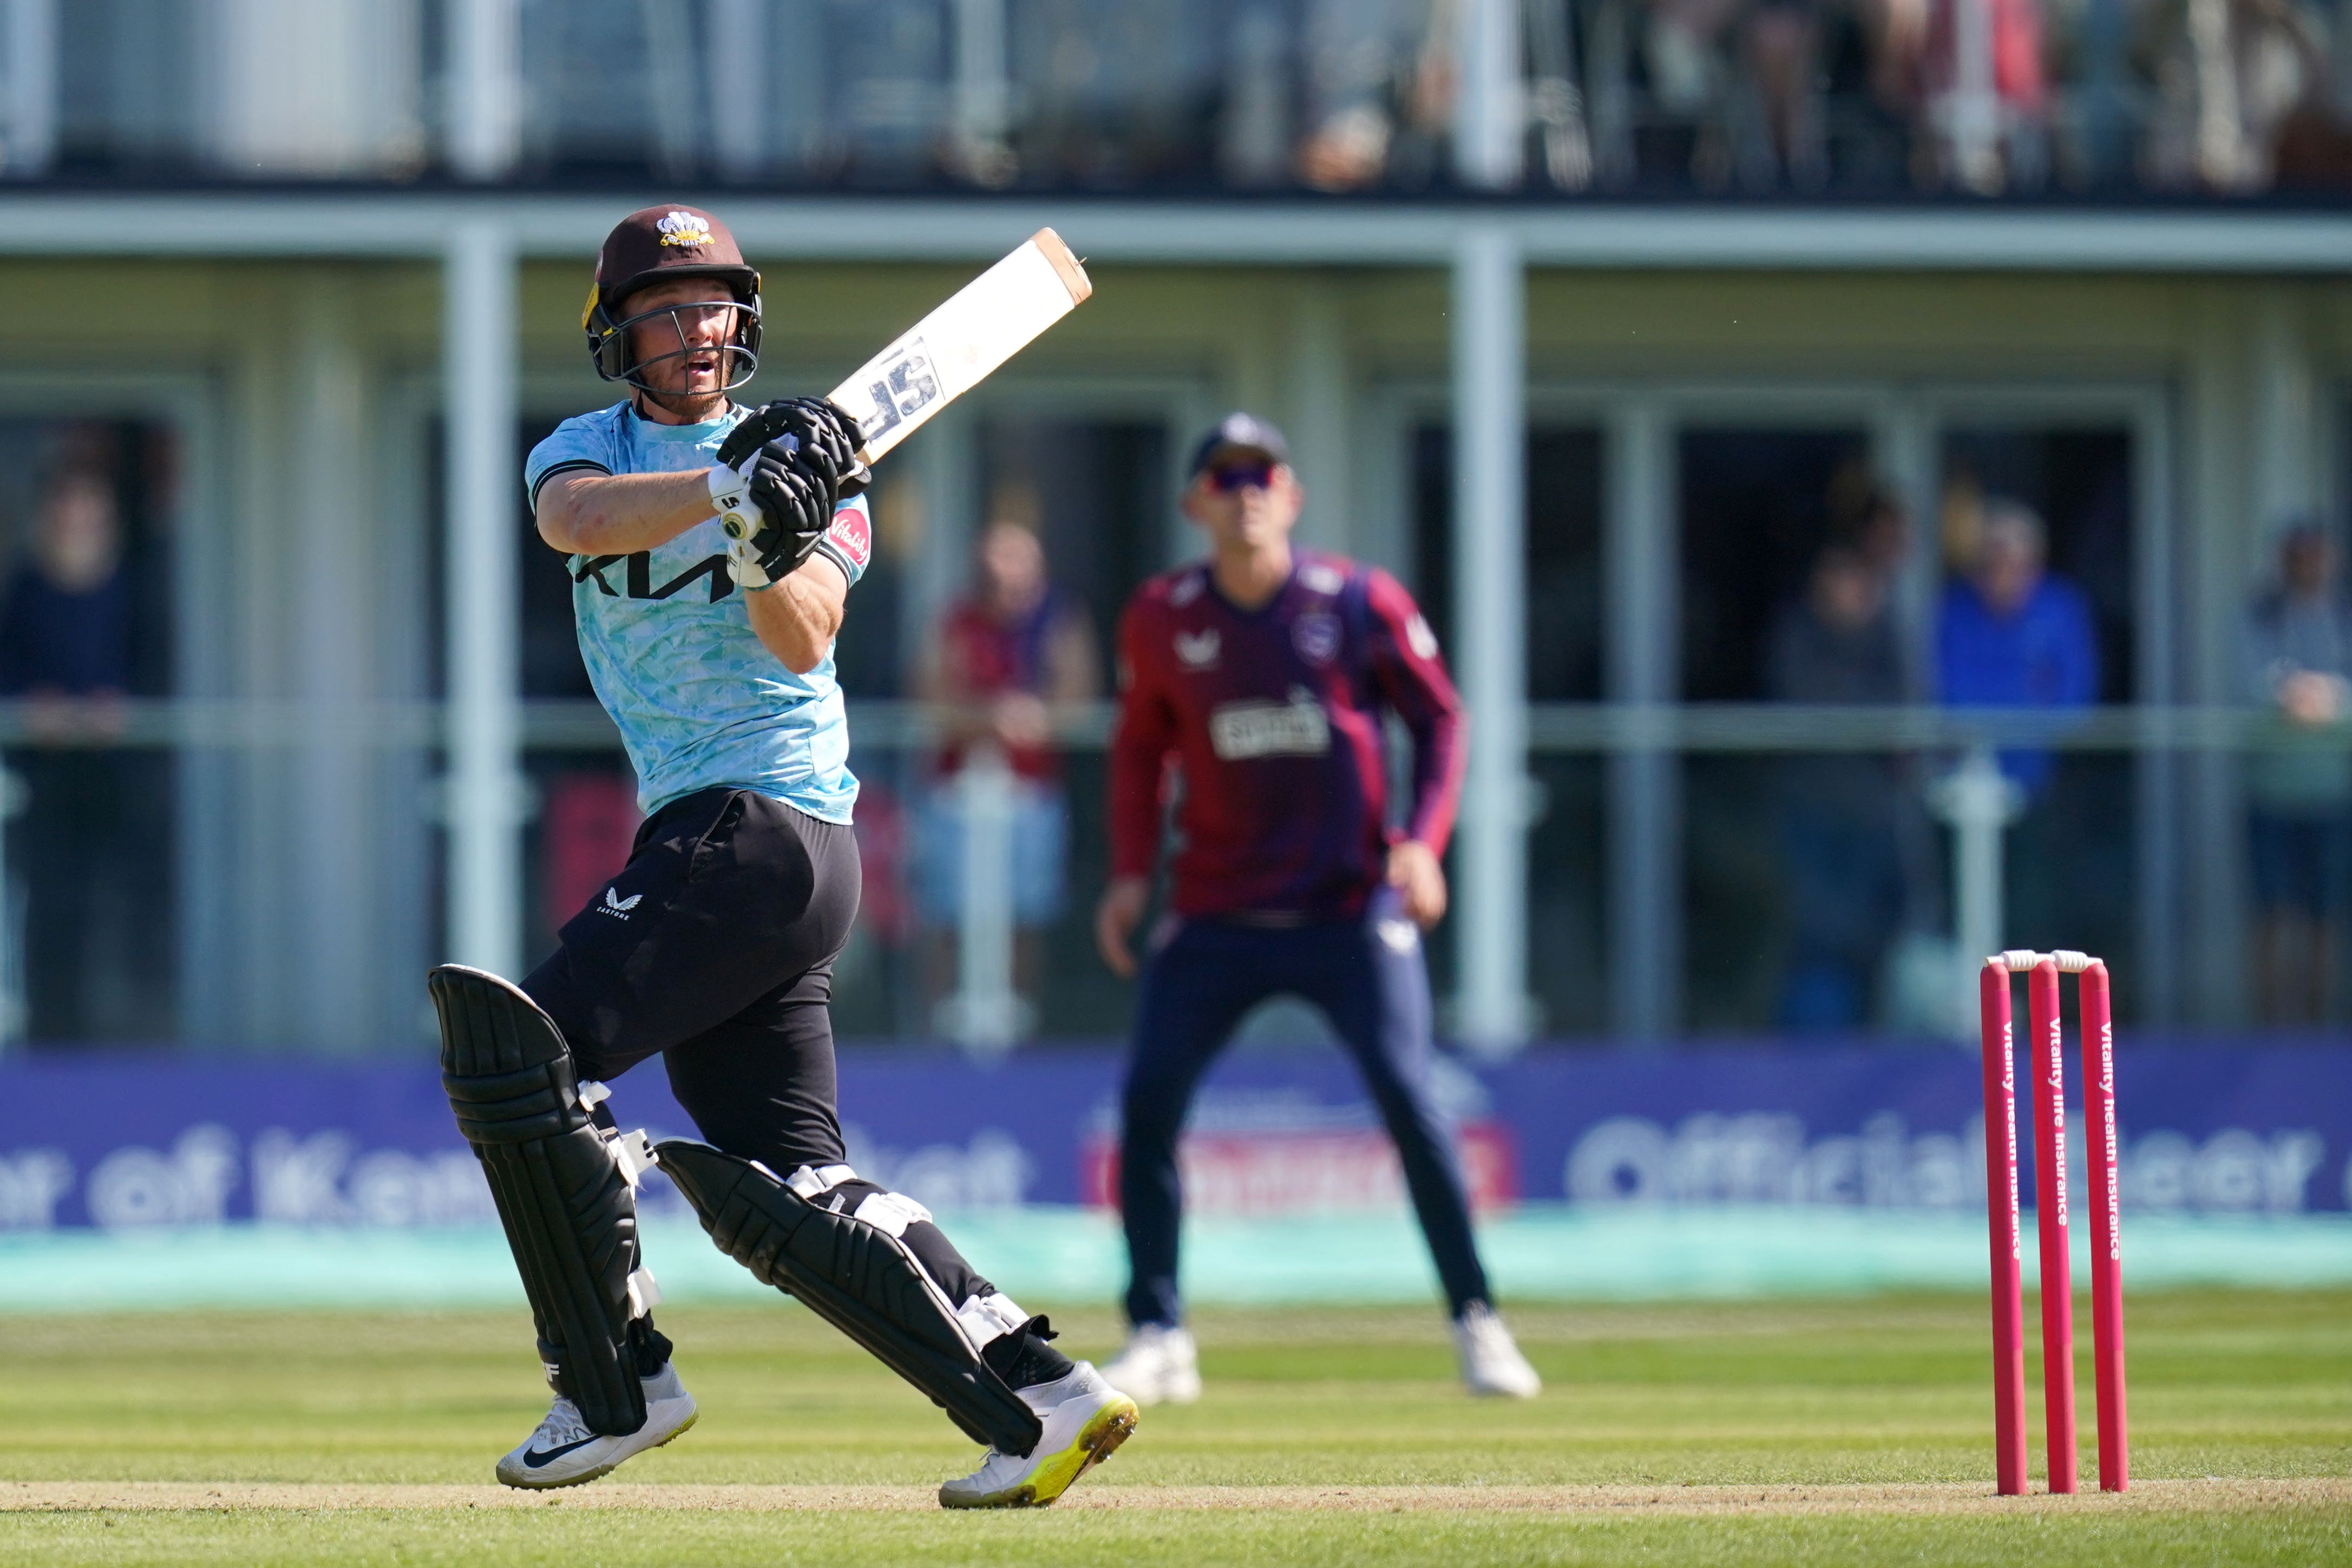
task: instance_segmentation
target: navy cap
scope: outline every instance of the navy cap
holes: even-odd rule
[[[1195,447],[1189,471],[1195,476],[1209,468],[1215,458],[1230,450],[1258,453],[1275,465],[1287,465],[1289,461],[1286,443],[1280,430],[1247,413],[1239,411],[1227,414]]]

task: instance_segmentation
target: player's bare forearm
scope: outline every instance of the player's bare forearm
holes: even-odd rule
[[[1447,889],[1441,861],[1430,845],[1410,837],[1394,844],[1389,852],[1385,881],[1398,891],[1403,914],[1424,930],[1434,926],[1443,917],[1447,905]]]
[[[1097,949],[1108,967],[1121,978],[1132,977],[1137,967],[1131,946],[1131,938],[1150,900],[1150,879],[1144,876],[1122,875],[1111,879],[1097,907],[1096,921]]]
[[[769,589],[745,594],[751,626],[764,646],[795,674],[805,674],[824,660],[843,623],[848,583],[840,568],[824,554],[815,554]]]
[[[713,516],[707,467],[683,471],[610,476],[587,473],[556,475],[540,489],[536,508],[537,529],[546,544],[569,555],[625,555],[661,546]]]

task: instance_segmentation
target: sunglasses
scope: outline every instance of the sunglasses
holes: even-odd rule
[[[1230,493],[1245,488],[1270,489],[1274,465],[1260,464],[1225,465],[1212,470],[1206,475],[1211,487],[1218,492]]]

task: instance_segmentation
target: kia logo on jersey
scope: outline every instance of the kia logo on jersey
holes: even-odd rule
[[[826,536],[829,541],[844,554],[861,574],[869,564],[871,550],[871,522],[864,507],[853,505],[842,507],[835,511]]]
[[[1301,616],[1292,626],[1292,639],[1297,651],[1308,664],[1318,666],[1328,664],[1338,652],[1340,640],[1340,626],[1336,616],[1322,612],[1310,612]]]
[[[1173,649],[1179,662],[1188,669],[1201,670],[1212,667],[1218,662],[1221,647],[1221,634],[1214,627],[1196,632],[1176,631],[1173,640]]]

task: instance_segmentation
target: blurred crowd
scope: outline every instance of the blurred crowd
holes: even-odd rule
[[[1526,183],[1556,190],[2029,193],[2125,189],[2221,193],[2352,185],[2352,131],[2344,89],[2352,55],[2329,0],[1524,0],[1521,45]],[[779,58],[766,131],[696,127],[674,114],[633,125],[626,107],[659,80],[690,80],[704,48],[682,22],[656,28],[635,0],[579,0],[530,9],[526,37],[534,157],[543,165],[637,161],[796,182],[1007,186],[1425,189],[1447,181],[1462,0],[780,0],[700,7],[705,30],[756,12]]]
[[[168,694],[169,563],[159,532],[153,432],[67,423],[0,423],[0,1040],[166,1038],[171,1030],[173,798],[170,755],[127,743],[125,699]],[[1010,912],[1012,981],[1026,1033],[1050,1023],[1049,998],[1096,973],[1069,925],[1099,870],[1099,750],[1069,739],[1107,689],[1100,639],[1143,559],[1097,547],[1135,528],[1064,477],[1054,518],[1039,483],[1017,476],[990,485],[961,580],[890,640],[904,654],[904,678],[857,696],[919,698],[939,722],[911,744],[866,747],[858,827],[867,879],[860,940],[889,954],[897,1032],[924,1033],[968,1000],[959,948],[976,868],[1000,856],[994,907]],[[2107,600],[2130,570],[2105,518],[2117,503],[2105,481],[2003,489],[1949,451],[1933,529],[1918,528],[1898,493],[1856,457],[1837,465],[1805,535],[1779,546],[1791,587],[1739,641],[1745,697],[1788,705],[2079,709],[2131,695]],[[2334,1022],[2352,883],[2352,619],[2336,531],[2319,517],[2297,516],[2266,528],[2268,564],[2241,621],[2242,820],[2228,824],[2250,902],[2250,974],[2258,1020],[2289,1028]],[[1762,896],[1770,996],[1753,1019],[1797,1031],[1919,1030],[1936,1020],[1906,1007],[1906,962],[1951,930],[1950,828],[1936,803],[1953,757],[1830,747],[1766,759]],[[2128,874],[2102,862],[2101,834],[2130,818],[2128,758],[2022,747],[1998,755],[2017,813],[2006,826],[2011,929],[2021,941],[2082,930],[2083,907],[2035,908],[2033,890]],[[542,785],[534,883],[562,910],[606,879],[637,820],[625,779],[573,759]],[[919,539],[883,529],[874,587],[885,591]],[[1919,982],[1949,990],[1948,967]]]
[[[1447,187],[1464,75],[1456,59],[1467,0],[518,0],[518,145],[496,178],[712,180],[793,188],[1423,191]],[[2352,187],[2352,50],[2341,0],[1518,0],[1523,185],[1535,191],[1712,193],[2221,193]],[[479,95],[456,80],[446,5],[369,10],[373,53],[297,60],[288,41],[226,32],[200,0],[113,0],[57,8],[55,82],[44,96],[16,65],[0,72],[0,176],[321,176],[406,181],[448,167],[458,108]],[[298,68],[319,84],[318,103],[228,114],[272,73]]]
[[[1929,668],[1916,671],[1897,609],[1897,581],[1909,545],[1907,520],[1892,492],[1847,470],[1832,488],[1828,528],[1800,592],[1779,609],[1762,653],[1762,691],[1769,700],[1807,705],[1937,703],[1955,707],[2080,709],[2102,699],[2102,660],[2092,604],[2082,585],[2050,568],[2050,534],[2036,509],[2015,497],[1982,492],[1964,471],[1946,486],[1941,520],[1944,586],[1936,604]],[[2346,905],[2352,903],[2352,602],[2342,590],[2336,538],[2317,517],[2294,517],[2273,529],[2272,570],[2243,616],[2241,699],[2257,715],[2242,755],[2244,861],[2251,907],[2254,1012],[2264,1025],[2309,1028],[2336,1022]],[[1836,1030],[1906,1023],[1905,946],[1951,925],[1950,891],[1929,810],[1950,758],[1824,752],[1783,759],[1775,788],[1786,942],[1777,1021],[1791,1029]],[[2012,892],[2048,883],[2047,867],[2084,863],[2080,828],[2059,800],[2059,758],[2047,750],[2008,749],[1997,759],[2011,795],[2005,858]],[[2012,909],[2012,935],[2036,916]]]
[[[2035,508],[2012,497],[1983,494],[1964,470],[1948,482],[1942,509],[1943,588],[1936,602],[1928,668],[1916,669],[1915,642],[1897,613],[1897,580],[1911,548],[1909,520],[1892,489],[1848,467],[1832,483],[1826,533],[1800,591],[1774,618],[1763,654],[1763,694],[1770,700],[1804,705],[1900,704],[1933,700],[1956,708],[2081,708],[2100,697],[2100,661],[2090,603],[2079,585],[2050,569],[2048,531]],[[1789,758],[1780,767],[1777,809],[1789,934],[1778,1020],[1789,1028],[1841,1030],[1906,1021],[1904,998],[1884,995],[1906,938],[1948,927],[1940,856],[1935,853],[1926,803],[1936,797],[1928,775],[1952,764],[1903,754],[1822,754]],[[2007,750],[1998,759],[2021,813],[2010,826],[2011,862],[2048,864],[2063,850],[2050,807],[2055,758],[2046,750]]]
[[[2352,183],[2352,161],[2331,47],[2333,13],[2296,0],[1565,0],[1564,9],[1588,39],[1591,115],[1609,152],[1597,171],[1627,184],[1682,179],[1705,189],[1964,190],[1983,194],[2124,187],[2229,192]]]
[[[151,690],[155,611],[137,567],[121,494],[120,432],[67,424],[44,444],[47,457],[17,496],[25,512],[0,571],[0,699],[19,703],[21,744],[0,757],[0,820],[6,823],[0,888],[0,1038],[61,1040],[132,1033],[152,1026],[157,1002],[168,1010],[171,987],[158,977],[156,933],[172,883],[167,866],[157,864],[167,773],[151,756],[121,750],[125,698]]]

